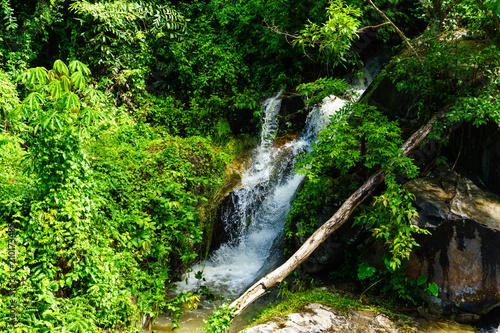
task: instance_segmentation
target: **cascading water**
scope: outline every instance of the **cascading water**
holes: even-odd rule
[[[348,102],[334,96],[325,98],[321,106],[313,108],[309,114],[302,135],[278,148],[274,143],[279,123],[278,116],[281,106],[281,92],[268,99],[262,105],[263,115],[260,141],[252,156],[252,164],[242,176],[241,185],[230,194],[232,202],[231,208],[221,214],[229,239],[212,253],[206,262],[201,262],[192,268],[192,272],[203,271],[203,281],[197,280],[192,275],[177,284],[178,290],[195,291],[202,285],[227,299],[234,299],[253,283],[280,263],[282,253],[280,238],[291,203],[297,189],[304,177],[294,173],[292,169],[299,155],[309,150],[319,131],[328,125],[330,117]],[[201,302],[201,310],[189,311],[183,317],[178,333],[200,331],[204,325],[203,320],[212,313],[213,304]],[[361,94],[369,82],[364,85],[354,87],[356,93]],[[162,333],[168,330],[157,325],[155,329]]]
[[[251,167],[242,175],[241,186],[231,194],[235,210],[225,216],[225,224],[236,230],[237,236],[221,246],[206,262],[194,267],[194,271],[203,269],[204,283],[210,285],[210,288],[225,296],[241,293],[267,269],[266,263],[274,261],[276,254],[272,250],[277,237],[281,234],[290,205],[297,188],[303,179],[302,175],[295,174],[292,169],[298,155],[308,150],[317,133],[328,124],[328,117],[347,102],[335,97],[327,99],[322,107],[313,109],[308,117],[304,131],[300,137],[280,147],[274,147],[273,142],[278,129],[278,114],[281,103],[280,93],[263,104],[263,122],[260,142],[254,153]],[[187,285],[179,285],[179,289],[191,287],[195,281],[188,279]]]
[[[281,92],[275,96],[266,100],[263,104],[263,119],[259,145],[254,151],[251,165],[242,177],[240,186],[231,193],[232,209],[221,214],[228,233],[232,234],[228,241],[220,246],[207,260],[192,267],[193,272],[203,271],[203,281],[197,280],[191,275],[177,285],[178,290],[194,291],[203,285],[226,298],[235,298],[256,280],[278,265],[281,258],[280,238],[293,197],[304,176],[294,174],[292,169],[299,155],[309,150],[319,131],[327,126],[330,116],[344,105],[347,101],[334,97],[326,98],[321,107],[314,108],[309,114],[302,135],[278,148],[273,143],[278,130],[278,114],[281,107]],[[213,305],[202,301],[201,306],[206,311],[194,310],[186,314],[178,332],[192,332],[201,329],[204,325],[202,321],[211,314]],[[160,332],[169,331],[158,324],[155,328]]]

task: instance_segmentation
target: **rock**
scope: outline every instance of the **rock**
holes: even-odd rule
[[[272,321],[243,330],[241,333],[318,333],[325,332],[348,333],[403,333],[424,332],[428,333],[441,332],[466,333],[476,332],[472,327],[451,322],[445,321],[428,321],[424,319],[420,319],[411,325],[397,321],[392,320],[384,314],[379,313],[369,310],[351,310],[346,314],[335,311],[328,307],[317,303],[311,303],[306,306],[306,311],[299,313],[293,313],[284,318],[275,317]]]
[[[452,171],[441,168],[428,177],[414,180],[405,184],[405,188],[415,194],[419,217],[418,224],[428,229],[433,235],[417,235],[416,239],[421,246],[414,249],[407,266],[407,275],[416,281],[420,275],[428,276],[428,283],[435,282],[440,289],[436,305],[443,308],[456,307],[465,312],[482,316],[500,305],[500,199],[494,195],[480,189],[470,180]]]
[[[305,124],[307,116],[307,112],[304,111],[305,107],[305,104],[302,98],[299,94],[291,94],[283,97],[281,106],[280,115],[279,132],[287,131],[293,133],[297,133],[297,134],[301,132]]]
[[[269,333],[273,332],[284,333],[343,332],[347,333],[364,332],[417,332],[415,328],[405,327],[404,331],[397,328],[395,324],[387,316],[369,311],[352,311],[347,314],[337,312],[326,306],[317,303],[313,303],[306,306],[307,312],[297,313],[293,313],[284,318],[276,318],[271,322],[252,327],[243,331],[245,333]]]

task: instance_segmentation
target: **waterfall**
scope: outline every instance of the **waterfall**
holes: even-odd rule
[[[300,154],[310,151],[311,145],[317,137],[319,131],[329,125],[330,117],[346,104],[346,100],[333,96],[325,98],[320,106],[316,106],[309,112],[304,129],[299,137],[279,147],[274,143],[278,130],[282,91],[267,99],[262,105],[262,127],[258,146],[254,149],[251,159],[251,165],[242,176],[240,186],[230,194],[231,203],[220,215],[226,230],[227,241],[212,253],[208,259],[193,266],[192,272],[176,285],[178,290],[195,291],[204,286],[220,295],[226,300],[236,298],[257,280],[280,264],[282,250],[281,246],[282,232],[292,201],[297,189],[304,177],[293,172],[293,168]],[[213,311],[213,304],[202,301],[198,310],[186,312],[183,316],[178,333],[194,332],[204,326],[203,322]],[[361,95],[367,87],[378,70],[375,65],[364,74],[369,78],[353,82],[353,90],[349,94]],[[203,271],[203,280],[196,280],[193,275],[199,271]],[[158,332],[166,332],[157,327]],[[158,318],[164,322],[169,319]]]
[[[205,263],[201,262],[193,267],[193,272],[203,270],[204,282],[196,281],[192,276],[177,285],[179,290],[195,290],[200,283],[226,297],[235,297],[243,291],[279,261],[281,249],[277,246],[296,190],[304,177],[294,173],[292,169],[299,155],[309,150],[319,131],[328,125],[329,117],[345,105],[346,101],[336,97],[325,98],[321,107],[315,107],[308,116],[304,130],[299,137],[279,147],[275,147],[273,143],[278,130],[278,115],[281,105],[281,92],[263,102],[262,108],[263,114],[262,127],[259,145],[254,149],[251,167],[242,175],[241,186],[232,193],[233,210],[222,213],[225,225],[231,227],[235,235],[212,254]]]

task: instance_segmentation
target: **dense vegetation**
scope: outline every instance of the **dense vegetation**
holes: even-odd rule
[[[0,8],[0,256],[0,330],[12,332],[72,332],[137,331],[141,313],[152,317],[167,310],[178,313],[178,302],[196,300],[196,295],[182,293],[170,303],[164,299],[170,285],[202,251],[204,222],[202,211],[221,185],[226,165],[258,128],[260,114],[259,99],[275,89],[300,87],[314,105],[327,93],[339,94],[347,87],[331,77],[356,70],[366,56],[392,51],[403,43],[388,24],[380,27],[371,44],[359,50],[351,47],[363,27],[381,22],[380,16],[365,1],[273,1],[195,1],[55,0],[1,1]],[[401,91],[418,95],[418,118],[423,121],[444,106],[451,110],[440,126],[444,127],[458,121],[474,121],[478,126],[491,119],[500,120],[498,104],[498,21],[500,10],[499,1],[377,1],[377,5],[400,27],[423,26],[422,31],[405,29],[411,38],[424,31],[413,43],[417,56],[408,51],[399,55],[384,73],[397,83]],[[320,182],[333,189],[353,170],[362,175],[379,166],[394,174],[403,170],[409,178],[419,173],[409,159],[401,156],[397,148],[405,134],[399,123],[373,106],[350,104],[322,134],[314,150],[298,168],[310,178],[295,202],[289,221],[299,218],[306,234],[316,224],[314,213],[323,202],[307,199],[324,197],[326,187],[316,185]],[[366,209],[359,217],[360,223],[376,219],[383,223],[373,230],[389,244],[388,268],[391,273],[401,266],[414,244],[411,232],[423,232],[407,224],[413,213],[409,195],[401,190],[395,176],[387,177],[386,190],[374,201],[376,209]],[[388,206],[396,217],[392,218],[382,207]],[[403,229],[406,239],[396,237]]]

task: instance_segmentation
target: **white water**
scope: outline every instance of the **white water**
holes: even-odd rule
[[[206,262],[200,262],[192,268],[192,273],[176,285],[179,290],[196,291],[201,284],[226,298],[234,299],[255,281],[277,265],[281,258],[280,237],[292,200],[297,188],[303,179],[303,176],[294,174],[292,169],[298,155],[310,149],[311,144],[319,131],[328,125],[329,117],[343,106],[347,102],[337,97],[325,98],[322,106],[312,110],[308,116],[304,130],[300,137],[280,147],[274,147],[274,141],[278,128],[278,115],[281,105],[281,92],[275,96],[266,100],[262,107],[263,111],[262,131],[258,147],[254,150],[251,167],[243,174],[240,187],[233,192],[234,211],[223,214],[226,224],[231,226],[238,236],[224,244],[211,255]],[[205,309],[189,311],[184,317],[178,333],[199,331],[203,325],[202,319],[211,313],[213,305],[203,301],[200,306]],[[160,318],[160,325],[154,328],[160,332],[168,331],[166,323],[167,318]],[[203,271],[204,281],[196,280],[193,275],[198,271]]]

